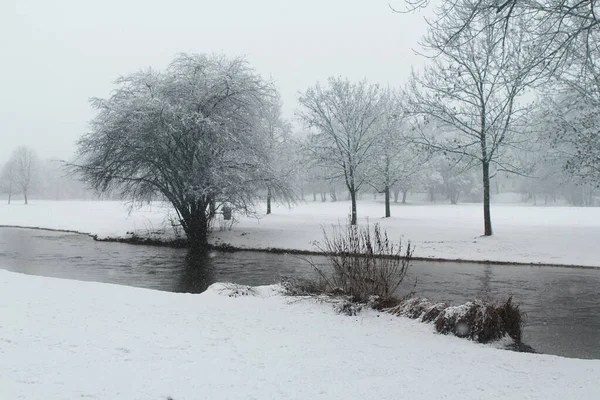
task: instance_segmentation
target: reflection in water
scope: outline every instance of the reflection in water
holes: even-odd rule
[[[223,253],[187,253],[184,249],[95,242],[86,236],[33,230],[0,228],[0,268],[37,275],[111,283],[176,292],[200,293],[214,282],[230,282],[248,285],[263,285],[277,283],[282,276],[301,277],[314,277],[314,271],[302,257],[280,254],[245,252]],[[478,298],[489,300],[504,300],[511,295],[528,315],[523,340],[540,352],[584,358],[600,358],[600,315],[598,311],[598,292],[600,288],[600,270],[458,263],[414,262],[400,290],[404,293],[411,291],[417,279],[416,294],[437,301],[459,304]],[[325,258],[312,257],[314,263],[326,265]]]
[[[480,291],[478,297],[484,301],[489,302],[495,300],[491,298],[491,287],[492,269],[491,265],[487,264],[484,267],[483,272],[480,279],[481,285]]]
[[[190,250],[184,257],[184,266],[177,281],[177,285],[173,287],[172,292],[195,293],[200,293],[204,291],[212,284],[216,282],[216,278],[215,269],[212,263],[212,258],[208,252]]]

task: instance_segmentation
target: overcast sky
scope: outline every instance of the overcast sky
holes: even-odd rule
[[[273,0],[230,0],[226,1],[184,0],[157,1],[151,0],[107,0],[95,1],[73,0],[0,0],[0,162],[5,161],[15,146],[30,145],[43,157],[69,158],[73,154],[77,138],[87,130],[87,122],[94,116],[87,99],[108,96],[116,77],[150,66],[163,69],[178,52],[221,52],[231,55],[245,55],[257,72],[274,79],[282,95],[285,116],[293,117],[298,92],[330,76],[342,76],[398,86],[404,83],[412,66],[423,62],[412,52],[425,29],[423,14],[400,14],[391,12],[389,5],[401,7],[404,2],[396,0],[309,0],[295,1]]]

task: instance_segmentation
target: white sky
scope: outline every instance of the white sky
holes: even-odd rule
[[[304,0],[297,1],[271,0],[230,0],[226,1],[186,0],[157,1],[153,0],[0,0],[0,164],[18,144],[31,146],[43,157],[69,158],[74,151],[77,138],[87,130],[87,122],[94,116],[87,99],[108,96],[116,77],[150,66],[163,69],[177,52],[223,52],[229,55],[245,55],[257,72],[274,79],[282,95],[285,116],[293,117],[298,92],[333,75],[397,86],[403,84],[412,66],[423,62],[412,52],[425,29],[423,14],[396,14],[387,5],[402,7],[402,0]]]

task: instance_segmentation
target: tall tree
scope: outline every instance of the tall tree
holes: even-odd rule
[[[595,92],[600,94],[600,4],[595,0],[444,0],[445,7],[436,11],[436,18],[445,19],[449,10],[465,9],[465,17],[457,23],[447,27],[449,39],[462,35],[462,31],[480,27],[480,20],[485,19],[487,25],[502,31],[502,35],[507,39],[515,35],[519,36],[525,31],[529,43],[536,48],[537,57],[531,60],[539,77],[555,77],[576,89],[586,96]],[[405,0],[408,7],[404,11],[412,11],[429,6],[433,2],[429,0]]]
[[[78,159],[73,166],[93,188],[101,192],[116,190],[138,202],[160,196],[172,204],[191,245],[202,247],[207,244],[210,222],[214,215],[210,205],[226,204],[244,212],[250,212],[266,181],[270,182],[272,190],[282,197],[288,195],[288,187],[273,175],[266,150],[268,138],[261,124],[261,109],[269,104],[275,93],[273,85],[259,77],[243,58],[229,58],[219,55],[196,55],[180,54],[163,73],[149,70],[120,78],[117,82],[118,87],[109,99],[93,99],[92,104],[98,113],[91,123],[91,131],[80,139],[78,145]]]
[[[351,201],[351,212],[350,221],[353,226],[357,223],[357,193],[366,182],[368,177],[368,163],[373,154],[374,146],[377,136],[376,123],[381,113],[379,108],[381,93],[379,86],[370,84],[365,80],[355,83],[343,78],[328,78],[326,87],[322,87],[318,83],[299,97],[301,109],[298,113],[301,120],[308,126],[317,130],[312,134],[309,150],[314,161],[333,172],[329,177],[333,180],[342,178],[349,192]]]
[[[409,85],[411,111],[418,117],[417,130],[420,134],[419,143],[442,152],[470,158],[481,165],[482,172],[484,235],[489,236],[493,234],[490,207],[490,190],[491,166],[496,165],[496,171],[520,172],[520,167],[510,156],[510,147],[515,146],[522,140],[518,138],[519,130],[514,126],[526,111],[521,100],[524,91],[536,77],[532,74],[535,57],[539,51],[526,43],[524,34],[505,37],[501,28],[489,22],[489,17],[485,13],[465,26],[457,35],[452,28],[461,24],[472,16],[469,7],[451,8],[450,4],[442,7],[445,18],[431,24],[429,32],[423,43],[424,47],[434,57],[421,76],[414,73]]]

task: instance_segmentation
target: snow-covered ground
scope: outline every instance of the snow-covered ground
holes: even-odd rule
[[[293,301],[278,294],[276,287],[257,287],[258,295],[232,298],[222,284],[213,285],[207,292],[199,295],[169,293],[105,284],[72,281],[24,275],[0,270],[0,399],[57,400],[81,398],[143,400],[164,399],[317,399],[596,399],[600,398],[600,360],[576,360],[554,356],[517,353],[496,349],[453,337],[435,335],[429,325],[370,311],[351,317],[334,314],[331,305],[307,300]]]
[[[361,224],[368,216],[370,221],[380,223],[394,239],[402,237],[416,245],[415,256],[450,259],[483,260],[573,265],[600,266],[600,208],[536,207],[530,205],[496,204],[492,206],[494,237],[480,237],[483,231],[482,212],[480,204],[441,205],[420,204],[416,205],[392,205],[392,218],[382,218],[383,206],[382,202],[362,201],[357,205]],[[0,204],[0,225],[30,226],[74,230],[104,236],[126,236],[127,232],[147,233],[159,231],[164,226],[169,226],[169,209],[157,203],[134,210],[130,215],[123,203],[86,201],[72,202],[34,202],[30,206]],[[349,210],[349,202],[323,203],[300,203],[293,208],[275,207],[273,215],[257,218],[242,218],[229,230],[219,231],[220,224],[216,223],[212,241],[247,248],[274,248],[314,250],[313,241],[322,238],[321,229],[346,220]],[[157,237],[170,237],[169,233]]]

